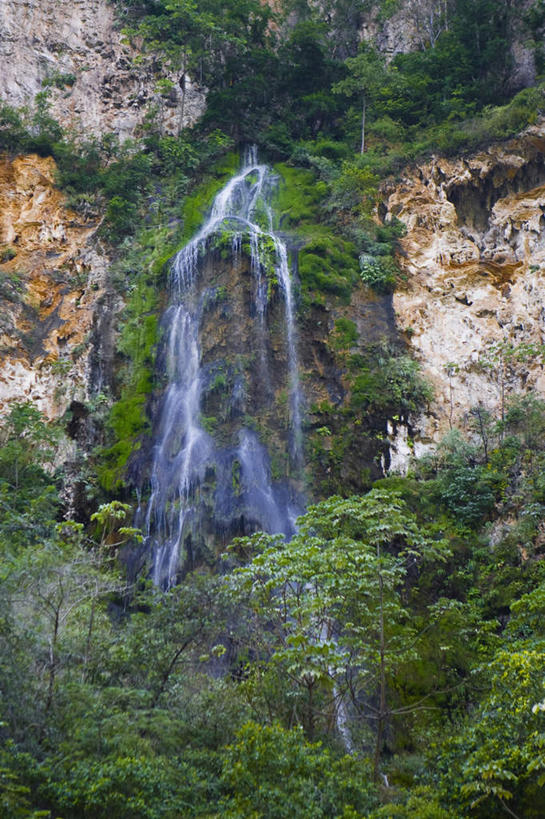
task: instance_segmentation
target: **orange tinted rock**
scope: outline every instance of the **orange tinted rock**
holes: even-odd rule
[[[0,414],[12,400],[33,400],[50,418],[62,414],[74,395],[85,395],[86,341],[91,330],[94,309],[103,289],[107,260],[97,249],[93,239],[97,225],[84,219],[66,207],[64,194],[55,186],[55,164],[53,159],[33,155],[0,160],[0,259],[0,274],[4,286],[0,294],[2,325],[0,329]]]

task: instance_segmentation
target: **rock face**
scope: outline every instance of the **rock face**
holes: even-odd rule
[[[399,0],[390,6],[390,13],[383,5],[375,3],[365,17],[361,32],[362,39],[372,39],[376,42],[378,49],[391,59],[400,54],[424,49],[434,44],[441,33],[448,27],[450,0]],[[512,69],[509,80],[510,89],[515,90],[534,84],[536,79],[535,53],[529,42],[529,31],[523,22],[524,14],[533,4],[533,0],[520,0],[516,5],[517,14],[511,19],[511,51]]]
[[[166,77],[173,82],[172,90],[163,96],[155,91],[157,81],[165,76],[157,74],[152,58],[144,58],[123,42],[121,27],[115,16],[114,4],[105,0],[4,0],[0,6],[0,61],[2,65],[0,76],[0,99],[17,107],[31,104],[36,94],[47,87],[50,91],[51,113],[63,125],[72,127],[82,135],[115,133],[123,140],[136,134],[146,114],[153,108],[155,119],[161,120],[165,133],[178,133],[181,127],[193,123],[203,111],[204,95],[195,88],[186,76],[182,82],[184,89],[180,87],[181,77],[173,75]]]
[[[87,365],[92,330],[104,292],[108,260],[93,241],[96,224],[86,222],[65,207],[63,194],[54,186],[55,163],[52,159],[28,156],[0,162],[0,415],[12,400],[31,401],[50,418],[61,416],[72,403],[85,401],[87,393]]]
[[[382,418],[376,430],[369,418],[348,417],[350,383],[345,363],[350,351],[335,349],[335,320],[348,318],[360,336],[349,345],[353,354],[395,332],[388,298],[380,299],[358,287],[350,305],[334,303],[308,306],[298,325],[297,354],[305,441],[296,442],[290,379],[290,344],[285,294],[274,270],[267,269],[266,282],[255,274],[255,248],[244,238],[234,251],[232,235],[218,235],[200,259],[199,269],[191,289],[185,292],[180,305],[173,304],[163,313],[154,389],[148,412],[153,421],[152,435],[145,439],[128,466],[130,478],[145,501],[152,491],[151,503],[140,523],[145,532],[150,508],[152,524],[149,538],[143,547],[160,547],[154,558],[154,577],[160,585],[167,581],[167,554],[171,555],[172,533],[183,532],[176,564],[168,563],[168,572],[191,569],[212,557],[234,537],[262,530],[292,534],[294,521],[311,497],[333,491],[337,477],[356,491],[384,473],[379,461],[387,456],[386,426]],[[177,487],[187,487],[187,495],[171,500]],[[198,414],[189,417],[197,408],[190,397],[198,392]],[[259,307],[265,297],[267,305],[261,314]],[[306,443],[304,458],[298,446]],[[195,337],[189,328],[199,326]],[[159,551],[166,542],[169,552]]]
[[[287,379],[289,364],[283,299],[277,281],[269,280],[268,309],[262,319],[256,309],[256,282],[249,257],[243,250],[236,259],[222,258],[219,252],[209,252],[202,265],[196,286],[197,298],[190,312],[198,312],[200,359],[198,367],[201,396],[199,418],[188,419],[189,405],[168,431],[170,417],[178,412],[168,403],[176,393],[176,407],[183,404],[194,385],[188,363],[193,351],[184,345],[174,353],[177,368],[183,371],[184,390],[179,392],[169,386],[160,412],[155,412],[154,451],[159,441],[162,449],[179,446],[178,437],[202,436],[191,456],[191,481],[196,487],[183,517],[184,525],[183,559],[187,569],[236,535],[247,534],[265,527],[271,531],[293,532],[291,517],[300,513],[297,497],[301,487],[290,457],[290,414]],[[174,307],[176,326],[173,334],[166,326],[171,320],[169,309],[163,317],[165,343],[159,349],[159,367],[166,371],[173,370],[173,341],[182,331],[179,326],[186,321]],[[137,471],[140,481],[154,460],[144,449]],[[173,454],[160,462],[161,472],[174,466]],[[198,460],[207,457],[205,471],[199,483]],[[194,295],[186,293],[183,305],[189,305]],[[196,429],[197,422],[205,434]]]
[[[454,424],[461,424],[470,409],[479,404],[499,414],[511,390],[534,391],[545,396],[545,382],[540,345],[545,344],[545,122],[529,128],[523,136],[461,160],[436,159],[418,169],[387,194],[385,205],[386,215],[399,218],[407,225],[407,235],[402,241],[401,265],[407,280],[393,298],[399,326],[405,333],[409,344],[435,388],[435,400],[426,419],[420,421],[422,440],[436,441]]]

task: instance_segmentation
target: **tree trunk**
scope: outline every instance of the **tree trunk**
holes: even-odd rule
[[[187,81],[186,68],[186,56],[184,52],[182,63],[182,75],[179,82],[180,87],[181,91],[181,101],[180,124],[179,130],[181,134],[184,127],[185,97],[186,95],[186,85]]]
[[[185,650],[190,645],[192,638],[189,638],[176,650],[171,660],[166,669],[163,673],[160,679],[159,685],[152,697],[150,704],[150,709],[153,710],[157,705],[161,696],[165,690],[169,679],[175,667],[178,660]]]
[[[385,666],[385,645],[384,622],[384,582],[381,573],[379,569],[380,609],[380,618],[379,623],[380,633],[379,637],[380,641],[379,694],[379,703],[376,740],[375,746],[373,774],[375,783],[379,781],[379,769],[383,740],[385,717],[386,719],[386,689]],[[380,560],[380,554],[378,546],[377,549],[377,556]]]
[[[361,149],[360,154],[361,152],[362,156],[365,151],[365,135],[366,113],[366,98],[364,95],[363,99],[362,110],[361,137]]]
[[[45,709],[47,713],[52,705],[55,682],[57,660],[56,655],[56,650],[59,626],[59,610],[57,609],[55,613],[53,636],[50,643],[49,674],[48,691]]]
[[[98,595],[98,582],[95,580],[95,593],[92,599],[90,615],[84,655],[82,678],[82,683],[86,680],[89,661],[90,660],[91,646],[95,615],[96,602]]]

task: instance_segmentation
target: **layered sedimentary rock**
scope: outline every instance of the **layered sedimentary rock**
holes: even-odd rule
[[[396,216],[407,225],[407,235],[402,241],[401,265],[407,280],[393,296],[398,323],[436,391],[428,417],[421,419],[422,439],[436,442],[451,424],[461,424],[470,409],[478,404],[498,413],[512,390],[534,390],[541,396],[545,395],[542,346],[545,341],[545,123],[532,126],[523,136],[459,160],[436,159],[414,170],[388,193],[385,203],[386,216]]]

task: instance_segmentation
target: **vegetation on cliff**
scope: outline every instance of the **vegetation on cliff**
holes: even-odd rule
[[[28,404],[14,405],[0,433],[0,812],[7,817],[126,818],[227,817],[539,817],[545,815],[544,638],[545,403],[538,397],[505,393],[498,408],[468,407],[468,431],[453,430],[432,454],[413,462],[409,475],[381,477],[380,457],[387,457],[387,425],[409,420],[432,396],[393,330],[388,337],[362,338],[349,307],[356,297],[385,305],[400,276],[394,258],[402,224],[376,222],[375,208],[382,179],[431,151],[455,152],[514,133],[535,120],[544,107],[542,84],[521,90],[511,87],[511,30],[516,22],[538,43],[545,21],[543,2],[530,3],[524,18],[508,0],[427,0],[418,7],[429,12],[418,47],[387,62],[372,42],[359,46],[358,26],[371,11],[379,22],[403,8],[403,3],[328,0],[317,9],[303,1],[270,8],[255,0],[195,3],[184,0],[116,1],[128,35],[171,67],[196,77],[208,88],[208,108],[201,122],[176,137],[163,135],[151,114],[140,140],[121,146],[110,135],[81,145],[48,116],[46,90],[26,112],[0,107],[0,148],[8,153],[30,150],[55,157],[71,204],[95,215],[115,257],[110,276],[125,302],[115,367],[116,400],[103,424],[101,451],[91,456],[88,481],[96,511],[82,525],[66,519],[57,430]],[[192,573],[165,594],[150,586],[129,499],[127,466],[147,436],[166,262],[195,230],[211,197],[236,165],[235,147],[255,141],[280,175],[275,211],[298,259],[301,334],[317,340],[337,393],[309,408],[307,456],[314,499],[291,542],[259,533],[228,544],[214,566]],[[212,392],[218,402],[227,375],[218,373]]]

